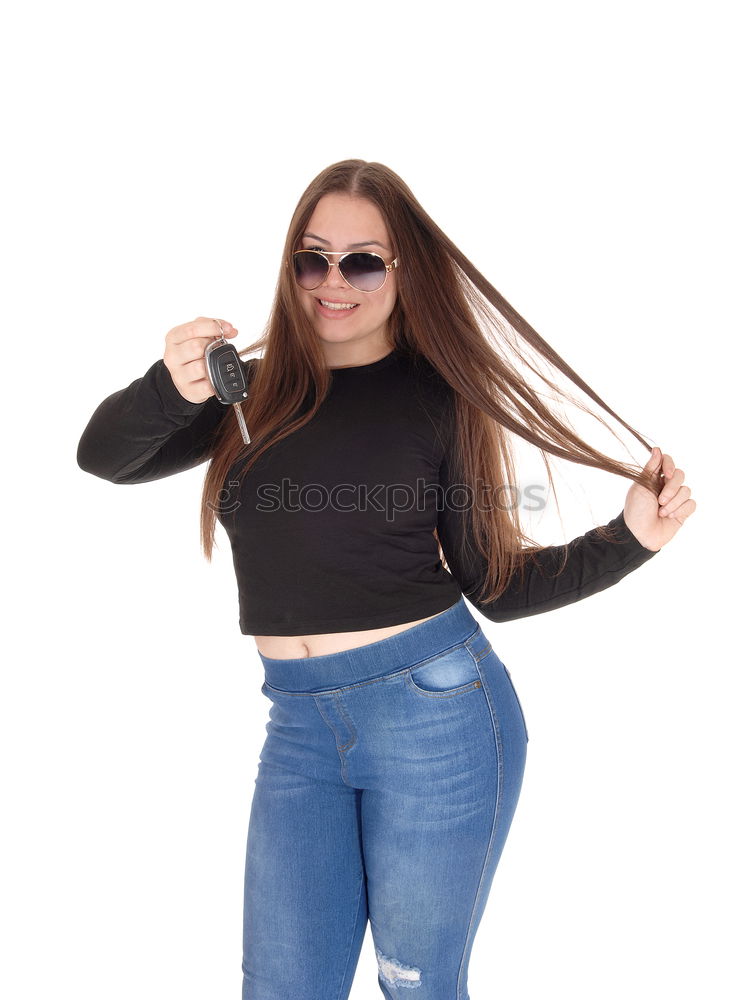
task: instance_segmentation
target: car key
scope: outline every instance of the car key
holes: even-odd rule
[[[235,347],[227,341],[224,335],[220,335],[205,348],[205,357],[208,376],[217,397],[223,404],[233,405],[244,443],[249,444],[250,438],[240,402],[248,397],[247,382],[241,360]]]

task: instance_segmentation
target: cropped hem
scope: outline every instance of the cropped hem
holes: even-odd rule
[[[357,631],[403,624],[416,619],[443,612],[456,604],[463,597],[459,588],[455,594],[445,594],[428,602],[424,600],[407,606],[401,605],[389,612],[370,617],[321,619],[296,622],[293,626],[289,623],[255,622],[247,618],[239,617],[240,633],[247,635],[268,635],[291,636],[334,632]]]

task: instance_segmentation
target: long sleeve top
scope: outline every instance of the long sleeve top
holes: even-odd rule
[[[378,628],[417,620],[446,610],[464,595],[483,616],[497,623],[560,608],[610,587],[657,553],[642,546],[626,525],[622,511],[608,525],[617,532],[614,541],[603,540],[594,529],[562,546],[547,546],[519,570],[501,596],[490,604],[477,602],[487,563],[469,533],[469,509],[446,499],[457,482],[452,447],[450,388],[426,360],[399,348],[374,363],[332,370],[332,383],[324,402],[309,423],[261,454],[240,484],[237,474],[247,454],[239,438],[239,455],[226,477],[217,515],[229,538],[238,588],[239,624],[242,634],[287,636]],[[141,377],[104,399],[94,411],[78,443],[77,458],[80,469],[116,484],[143,484],[195,467],[210,458],[214,435],[222,419],[236,419],[216,397],[194,404],[180,395],[162,358]],[[450,572],[442,565],[433,533],[436,528]],[[245,362],[251,392],[257,358]]]

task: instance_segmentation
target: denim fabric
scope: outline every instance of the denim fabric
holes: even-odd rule
[[[252,801],[247,843],[243,923],[242,1000],[345,1000],[349,995],[368,919],[376,951],[379,990],[389,1000],[469,1000],[467,986],[470,952],[519,797],[527,752],[528,728],[509,674],[462,598],[456,604],[434,618],[388,638],[342,652],[305,658],[275,659],[259,654],[266,676],[261,690],[272,701]]]

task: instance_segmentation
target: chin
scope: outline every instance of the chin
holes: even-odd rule
[[[357,341],[369,336],[371,332],[368,328],[360,328],[335,321],[329,321],[317,316],[311,317],[314,328],[321,339],[335,343]]]
[[[336,335],[320,335],[320,339],[324,342],[330,344],[337,344],[342,345],[350,343],[354,344],[368,339],[367,335],[362,335],[360,336],[356,334],[348,335],[342,335],[338,336]]]

